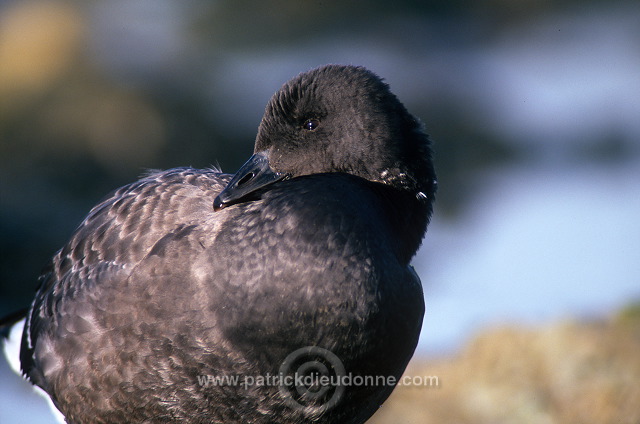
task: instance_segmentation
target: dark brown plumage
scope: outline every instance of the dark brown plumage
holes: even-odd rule
[[[46,391],[70,423],[364,423],[390,394],[393,386],[353,385],[341,388],[336,403],[325,407],[337,387],[315,397],[313,390],[284,397],[281,385],[204,387],[199,376],[239,376],[243,378],[278,374],[289,354],[308,345],[332,353],[352,376],[401,376],[416,346],[424,310],[421,283],[409,264],[426,231],[436,187],[428,140],[418,123],[375,74],[356,66],[326,66],[296,77],[275,94],[267,106],[256,140],[255,156],[233,177],[213,170],[182,168],[155,173],[116,191],[95,207],[52,261],[42,278],[26,322],[21,353],[22,368],[28,379]]]

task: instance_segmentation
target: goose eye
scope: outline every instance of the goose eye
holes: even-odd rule
[[[319,126],[320,122],[316,119],[309,119],[304,122],[303,127],[304,129],[309,131],[313,131]]]

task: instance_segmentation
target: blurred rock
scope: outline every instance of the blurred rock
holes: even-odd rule
[[[640,306],[636,305],[623,311],[614,319],[597,322],[561,322],[541,328],[506,327],[489,330],[479,335],[456,357],[440,360],[414,360],[405,374],[409,376],[438,376],[438,386],[400,386],[369,423],[497,423],[568,424],[575,423],[614,424],[640,422]]]

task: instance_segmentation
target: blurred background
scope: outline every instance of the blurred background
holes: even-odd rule
[[[214,165],[233,173],[251,154],[257,127],[268,98],[287,80],[299,73],[327,63],[364,65],[383,77],[411,112],[422,119],[434,142],[439,189],[434,218],[414,265],[424,284],[427,312],[419,348],[409,373],[439,374],[440,387],[397,391],[371,422],[401,423],[443,422],[637,422],[640,393],[639,333],[640,257],[640,3],[620,0],[340,1],[246,0],[90,0],[76,1],[0,0],[0,316],[30,304],[41,267],[61,247],[89,209],[111,190],[132,181],[147,169]],[[0,360],[0,423],[52,423],[45,405],[30,395],[28,387]]]

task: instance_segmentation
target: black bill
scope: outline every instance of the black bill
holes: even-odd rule
[[[215,212],[226,207],[244,200],[252,194],[269,185],[288,177],[287,173],[279,173],[272,170],[269,164],[267,152],[261,152],[253,155],[237,172],[222,192],[214,199],[213,205]]]

